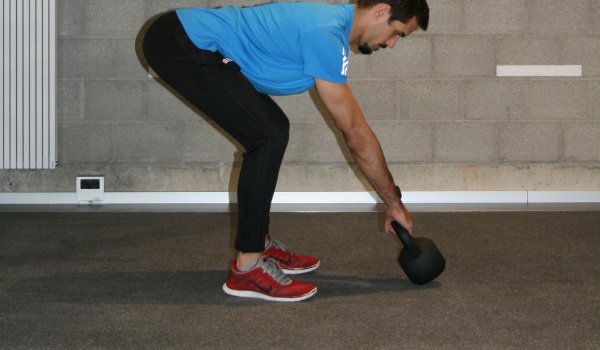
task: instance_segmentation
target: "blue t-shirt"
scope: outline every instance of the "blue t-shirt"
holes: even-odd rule
[[[315,78],[345,85],[348,65],[349,44],[348,39],[354,16],[354,5],[337,5],[321,3],[274,3],[249,8],[229,7],[218,9],[205,9],[197,8],[177,10],[177,14],[186,32],[194,44],[201,49],[220,52],[223,56],[236,62],[241,68],[242,72],[259,92],[275,95],[288,95],[301,93],[313,87]]]

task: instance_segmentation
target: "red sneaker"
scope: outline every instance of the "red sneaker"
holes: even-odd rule
[[[238,270],[236,261],[233,261],[229,277],[223,287],[224,292],[230,295],[239,297],[256,298],[273,301],[279,301],[290,302],[301,301],[309,298],[316,294],[317,290],[316,286],[312,284],[296,281],[285,275],[275,261],[263,255],[251,270],[244,272]]]
[[[275,260],[285,274],[301,274],[310,272],[315,270],[319,267],[320,263],[319,259],[309,256],[296,255],[292,253],[290,253],[282,243],[272,239],[269,235],[267,238],[268,242],[263,255]]]

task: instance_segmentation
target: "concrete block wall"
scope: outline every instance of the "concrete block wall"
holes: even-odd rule
[[[397,47],[366,56],[351,54],[349,72],[350,85],[374,131],[378,134],[395,179],[407,191],[448,190],[600,190],[600,0],[428,0],[431,10],[430,30],[401,40]],[[207,0],[58,0],[58,169],[47,171],[0,171],[0,192],[37,192],[74,191],[76,175],[106,175],[106,191],[234,191],[242,150],[225,134],[147,75],[135,50],[141,27],[152,15],[168,9],[193,6],[251,5],[261,1]],[[355,167],[341,137],[313,91],[301,95],[275,98],[291,119],[291,137],[277,191],[363,191],[370,188]],[[497,64],[582,64],[583,78],[499,78],[494,75]]]

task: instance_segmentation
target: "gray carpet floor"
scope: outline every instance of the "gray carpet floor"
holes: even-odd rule
[[[393,237],[383,234],[381,213],[274,213],[271,220],[271,233],[295,251],[318,256],[323,262],[318,272],[298,278],[318,284],[319,294],[307,302],[288,304],[233,298],[221,291],[233,253],[233,215],[224,213],[0,213],[0,349],[239,349],[258,348],[301,349],[600,349],[600,212],[570,212],[415,213],[415,234],[433,238],[448,260],[445,273],[427,286],[412,286],[396,263],[399,244]]]

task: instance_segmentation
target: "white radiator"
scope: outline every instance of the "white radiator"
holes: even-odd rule
[[[0,69],[2,73],[1,95],[0,146],[0,169],[53,169],[56,165],[56,9],[55,0],[2,0],[0,15],[2,22],[0,26],[0,39],[2,43],[2,52],[0,56]]]

